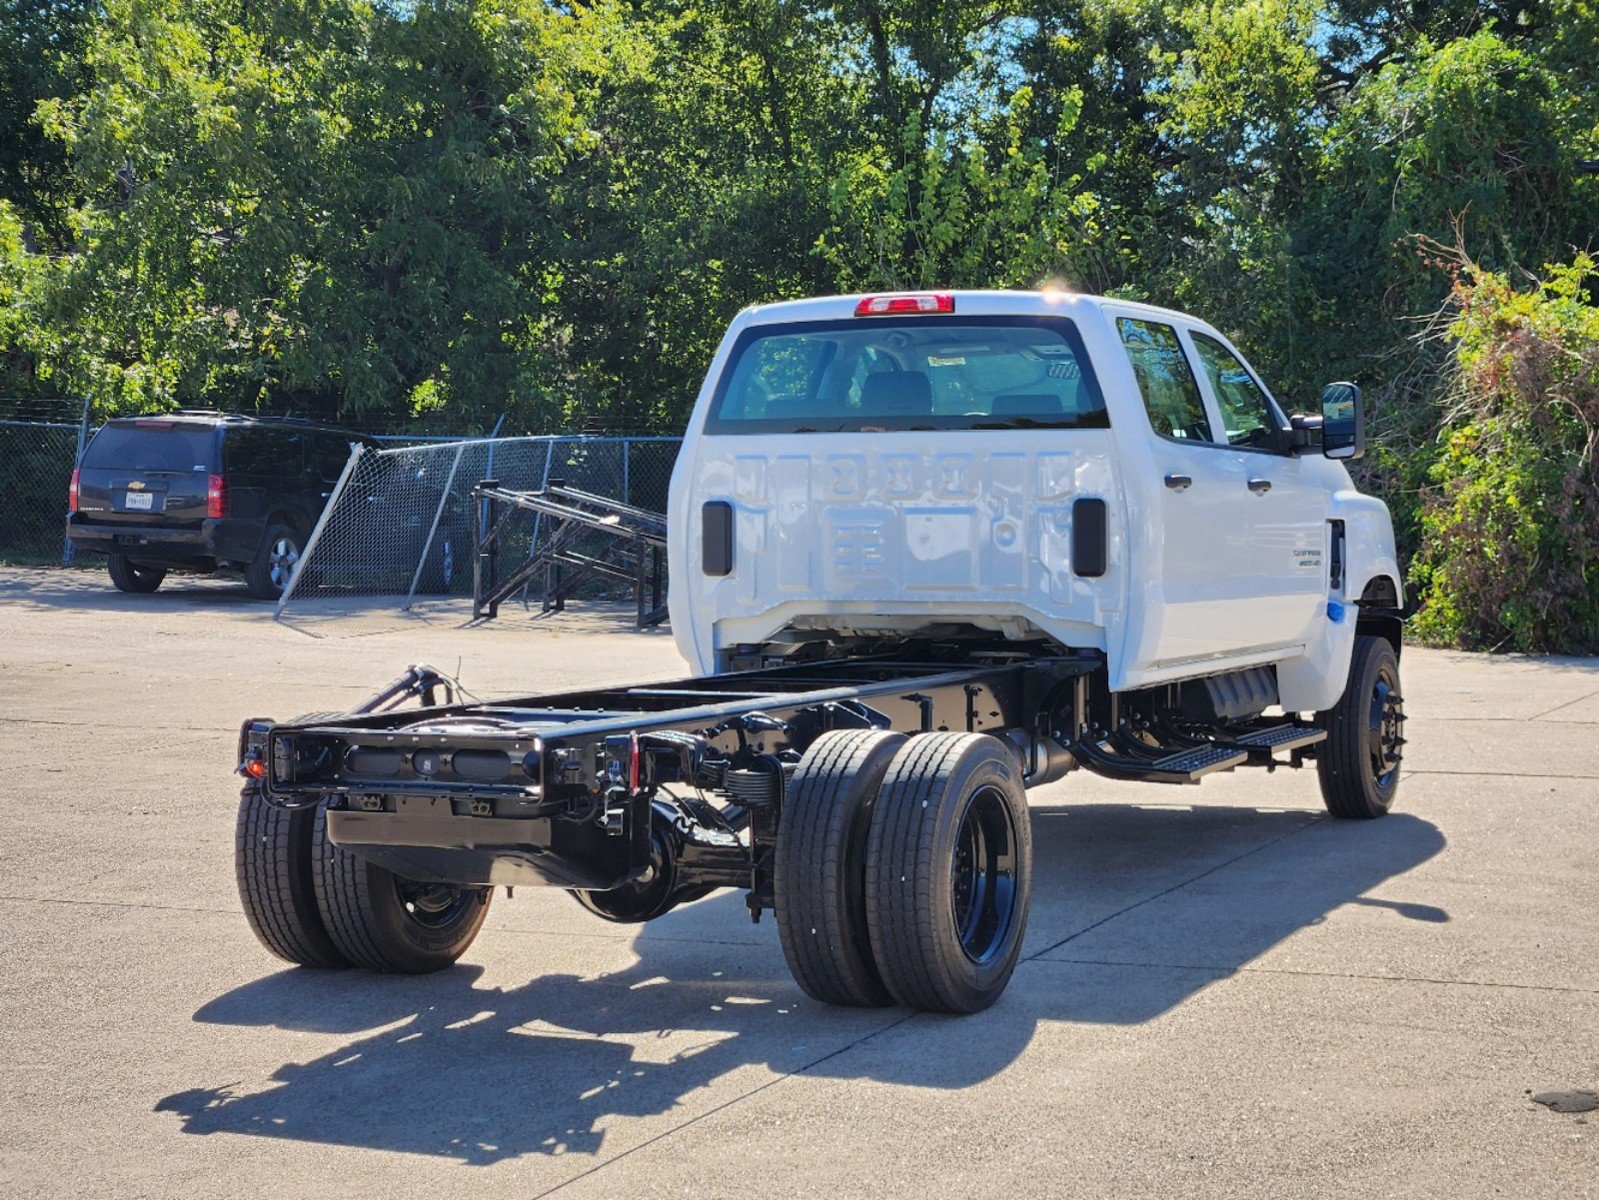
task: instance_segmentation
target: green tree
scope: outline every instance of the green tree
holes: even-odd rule
[[[61,248],[68,234],[66,215],[73,199],[70,174],[63,145],[47,136],[35,115],[40,102],[77,95],[89,78],[82,51],[89,23],[99,8],[98,0],[0,0],[0,199],[10,201],[25,223],[24,237],[35,247]]]

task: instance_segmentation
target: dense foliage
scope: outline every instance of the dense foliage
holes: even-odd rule
[[[749,302],[885,285],[1032,286],[1045,282],[1175,304],[1204,314],[1241,340],[1291,407],[1306,408],[1327,378],[1363,382],[1379,436],[1366,474],[1389,498],[1425,588],[1464,589],[1463,526],[1440,515],[1479,488],[1529,498],[1568,475],[1490,482],[1464,461],[1461,397],[1487,395],[1472,358],[1469,295],[1501,309],[1552,304],[1554,292],[1512,285],[1519,266],[1569,261],[1599,230],[1599,0],[834,0],[603,0],[587,8],[533,0],[0,0],[0,394],[87,394],[101,412],[196,403],[313,412],[371,424],[543,430],[591,421],[668,430],[681,420],[726,320]],[[1541,626],[1480,588],[1428,626],[1439,636],[1530,645],[1570,639],[1578,614]],[[1449,336],[1423,336],[1455,282],[1419,237],[1460,247],[1474,263]],[[1510,419],[1533,448],[1564,430]],[[1550,279],[1580,309],[1583,287],[1570,272]],[[1561,338],[1592,336],[1578,321]]]
[[[1572,265],[1554,268],[1538,286],[1517,292],[1504,277],[1463,262],[1452,301],[1459,387],[1444,425],[1442,451],[1430,471],[1433,482],[1421,514],[1422,542],[1413,571],[1429,602],[1416,620],[1419,631],[1438,640],[1527,651],[1566,650],[1599,651],[1599,365],[1599,307],[1584,302],[1584,287],[1595,271],[1595,260],[1583,254]]]

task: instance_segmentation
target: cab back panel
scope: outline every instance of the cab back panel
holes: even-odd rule
[[[871,628],[871,614],[920,612],[932,622],[971,617],[1021,617],[1072,642],[1104,645],[1103,633],[1084,633],[1121,608],[1124,533],[1109,430],[708,436],[692,443],[693,504],[728,500],[735,510],[733,572],[720,578],[704,574],[698,512],[685,512],[673,528],[693,542],[678,559],[691,569],[674,573],[674,628],[694,624],[700,653],[717,646],[760,638],[750,622],[772,634],[796,618],[836,616],[841,627]],[[1097,579],[1079,576],[1071,562],[1073,503],[1082,496],[1106,499],[1110,512],[1108,569]]]

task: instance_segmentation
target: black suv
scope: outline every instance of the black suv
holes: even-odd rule
[[[76,549],[107,554],[111,581],[124,592],[152,592],[171,569],[207,572],[230,566],[242,568],[250,594],[271,600],[281,595],[355,443],[374,444],[358,434],[301,420],[186,411],[169,415],[112,419],[91,440],[72,479],[67,533]]]

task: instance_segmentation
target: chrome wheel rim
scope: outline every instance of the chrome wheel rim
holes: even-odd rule
[[[268,557],[269,579],[279,591],[286,587],[300,558],[300,549],[292,538],[285,536],[277,539],[270,548]]]

